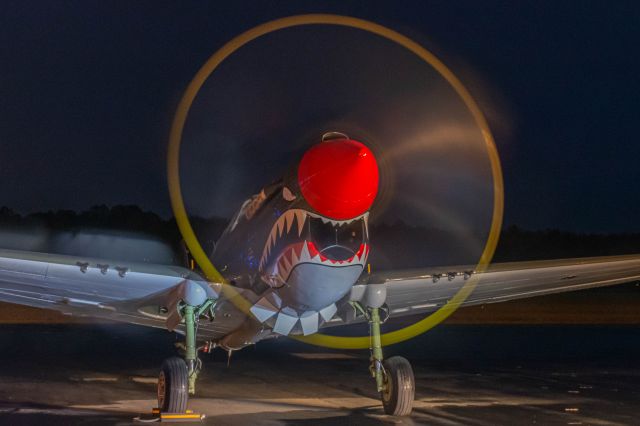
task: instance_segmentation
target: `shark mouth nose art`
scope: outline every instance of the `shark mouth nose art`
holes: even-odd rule
[[[301,160],[297,172],[297,186],[308,207],[291,208],[280,214],[272,226],[263,248],[259,264],[259,273],[262,279],[272,290],[255,303],[251,310],[257,320],[271,327],[274,333],[285,335],[292,333],[307,335],[317,331],[322,322],[330,321],[337,311],[336,302],[342,298],[354,284],[365,267],[369,252],[368,218],[370,209],[377,194],[379,177],[377,162],[371,150],[361,143],[342,135],[341,139],[324,140],[308,149]]]
[[[358,265],[364,267],[370,248],[368,242],[368,213],[363,214],[358,217],[347,220],[334,220],[300,209],[291,209],[282,214],[273,226],[263,250],[259,268],[268,283],[274,287],[281,287],[287,280],[291,272],[297,265],[305,263],[315,264],[331,267],[340,267]]]

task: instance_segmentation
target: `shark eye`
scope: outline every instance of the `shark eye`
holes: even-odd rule
[[[297,198],[288,187],[284,186],[282,191],[282,195],[285,200],[288,201],[292,201],[296,199]]]

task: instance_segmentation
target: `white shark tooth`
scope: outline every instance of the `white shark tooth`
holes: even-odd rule
[[[304,227],[306,219],[306,215],[304,211],[302,210],[296,210],[295,213],[297,221],[298,231],[299,236],[300,236]]]
[[[327,218],[320,216],[322,217],[320,217],[323,223],[325,224],[329,222],[331,222],[331,220]]]
[[[281,215],[276,224],[277,230],[277,236],[280,237],[282,236],[282,233],[285,226],[285,223],[284,223],[286,216],[282,215]]]
[[[292,267],[298,264],[299,262],[299,258],[297,254],[295,249],[294,249],[290,252],[292,252],[291,259],[291,265]]]
[[[282,283],[286,282],[287,276],[284,270],[280,268],[279,267],[278,276],[278,277],[281,282]]]
[[[287,212],[286,210],[284,213],[282,213],[278,220],[279,235],[281,236],[286,230],[287,228],[287,221],[288,217]]]
[[[292,226],[295,220],[295,214],[292,210],[288,210],[286,213],[285,219],[286,225],[286,230],[287,234],[289,233]]]
[[[288,260],[286,256],[281,257],[282,266],[281,270],[282,272],[281,276],[285,281],[288,277],[289,273],[291,269],[291,265]]]
[[[300,262],[307,262],[311,260],[311,257],[308,248],[306,239],[303,244],[303,245],[300,256]]]

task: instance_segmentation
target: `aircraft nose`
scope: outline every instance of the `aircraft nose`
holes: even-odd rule
[[[302,194],[311,207],[324,216],[338,220],[344,220],[359,216],[370,208],[378,192],[379,174],[377,162],[371,150],[363,144],[355,140],[345,137],[340,139],[327,140],[313,146],[305,153],[298,167],[298,182]]]

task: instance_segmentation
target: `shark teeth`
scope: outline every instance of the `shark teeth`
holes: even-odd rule
[[[345,220],[333,220],[317,214],[301,210],[303,212],[310,217],[322,219],[323,223],[330,223],[335,226],[341,226],[346,225],[358,220],[363,219],[368,222],[368,217],[369,213],[367,212],[359,216]]]
[[[263,271],[269,258],[272,249],[278,240],[284,233],[289,234],[292,229],[296,229],[299,237],[301,236],[305,226],[308,217],[317,218],[321,219],[323,223],[331,223],[334,227],[338,227],[349,224],[360,219],[364,219],[365,223],[365,233],[368,238],[368,212],[357,217],[346,220],[334,220],[300,209],[290,209],[281,214],[272,227],[268,238],[263,250],[259,266],[260,271]]]
[[[289,234],[295,222],[297,226],[298,235],[301,235],[307,218],[307,214],[304,210],[296,209],[290,209],[281,215],[273,226],[270,233],[262,253],[260,264],[259,266],[260,270],[263,270],[266,261],[271,253],[271,250],[276,243],[278,238],[282,237],[283,233]]]
[[[300,236],[301,235],[304,228],[304,225],[306,221],[306,213],[302,210],[295,210],[294,213],[297,220],[298,228],[298,236]]]
[[[305,263],[317,264],[334,267],[344,267],[356,265],[360,265],[364,268],[369,251],[369,246],[366,244],[362,244],[357,252],[350,258],[343,260],[336,260],[328,258],[320,253],[312,242],[304,241],[304,242],[290,246],[279,258],[277,262],[275,263],[271,273],[278,276],[282,282],[286,282],[291,272],[298,264]]]

